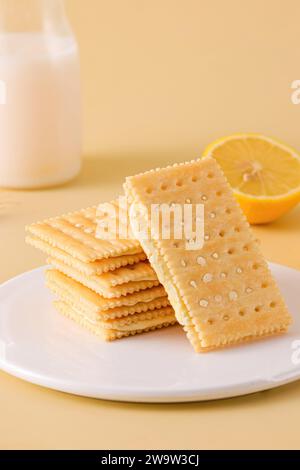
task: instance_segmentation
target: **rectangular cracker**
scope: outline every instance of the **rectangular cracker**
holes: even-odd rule
[[[127,331],[138,330],[146,328],[156,325],[163,324],[167,322],[177,323],[177,322],[173,308],[169,306],[167,307],[156,309],[138,313],[124,317],[112,319],[110,319],[104,322],[100,322],[103,328],[116,330],[121,331]]]
[[[60,261],[54,258],[48,258],[47,262],[66,275],[106,298],[111,298],[118,297],[159,285],[156,274],[155,277],[147,273],[144,267],[140,270],[141,273],[137,272],[135,277],[135,272],[125,268],[120,268],[112,272],[105,273],[98,276],[94,275],[90,276],[86,276],[72,267],[66,265]],[[145,280],[142,279],[138,280],[128,280],[131,279],[137,278],[149,276],[154,278]],[[124,276],[121,271],[125,271]],[[115,274],[114,278],[111,274]],[[119,283],[117,285],[117,278]]]
[[[122,297],[130,305],[120,305],[118,299],[115,304],[111,303],[107,307],[107,301],[101,296],[92,291],[86,287],[55,270],[48,270],[46,273],[46,284],[49,289],[63,301],[71,307],[75,305],[77,309],[84,313],[87,317],[94,321],[99,319],[106,320],[123,317],[166,307],[170,306],[168,299],[162,287],[156,287],[137,293]]]
[[[46,281],[52,282],[63,287],[63,288],[75,301],[79,303],[81,302],[86,304],[87,309],[91,309],[98,313],[116,308],[127,307],[129,308],[134,306],[139,303],[147,303],[166,296],[166,292],[162,286],[153,287],[139,292],[137,292],[124,296],[107,299],[97,294],[92,290],[88,288],[57,270],[51,269],[46,272]]]
[[[94,275],[99,275],[125,266],[132,265],[141,261],[145,261],[147,258],[144,252],[131,255],[126,255],[99,260],[87,263],[75,258],[66,252],[58,248],[52,246],[48,243],[38,238],[31,235],[26,236],[26,243],[27,243],[43,252],[48,256],[59,260],[68,266],[72,267],[87,276]]]
[[[53,218],[27,226],[26,230],[30,235],[43,241],[55,248],[57,248],[67,253],[73,257],[83,262],[87,263],[108,258],[141,253],[142,249],[138,241],[129,238],[124,240],[119,239],[105,240],[96,239],[95,234],[97,226],[96,211],[96,207],[92,207],[72,213]]]
[[[160,234],[147,240],[140,237],[140,242],[167,293],[178,320],[184,327],[193,346],[196,351],[206,351],[287,331],[291,318],[276,284],[253,236],[248,223],[240,208],[224,175],[215,160],[209,157],[200,160],[153,171],[127,178],[125,186],[125,191],[131,203],[139,203],[148,211],[153,203],[184,204],[188,201],[193,204],[204,204],[205,236],[204,246],[198,250],[186,250],[186,240],[163,239]],[[136,213],[136,220],[132,220],[134,229],[136,221],[145,224],[146,216],[144,210]],[[137,237],[141,234],[135,233]]]
[[[134,335],[151,331],[176,324],[176,320],[172,309],[168,308],[164,312],[153,314],[153,318],[144,318],[132,323],[131,325],[118,323],[113,321],[111,326],[107,325],[104,328],[102,322],[93,322],[80,312],[61,301],[55,301],[54,306],[60,313],[76,322],[78,324],[98,336],[105,341],[111,341]]]

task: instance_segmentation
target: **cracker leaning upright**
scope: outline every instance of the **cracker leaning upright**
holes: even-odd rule
[[[280,333],[286,331],[291,319],[280,293],[253,236],[250,228],[220,168],[214,159],[207,158],[192,162],[153,171],[127,178],[125,186],[126,194],[130,202],[140,204],[144,210],[131,214],[131,218],[134,234],[139,240],[161,282],[165,288],[178,320],[183,325],[188,337],[196,351],[205,351]],[[135,229],[136,221],[143,225],[152,204],[204,204],[204,246],[198,250],[186,250],[186,240],[175,240],[174,235],[169,239],[164,239],[159,233],[154,237],[146,239]]]

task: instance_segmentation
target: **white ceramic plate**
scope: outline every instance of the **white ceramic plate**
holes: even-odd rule
[[[51,295],[44,286],[43,273],[44,267],[18,276],[0,287],[0,368],[13,375],[39,385],[74,394],[105,399],[139,402],[183,402],[231,397],[268,389],[300,379],[300,329],[299,300],[300,272],[278,265],[270,265],[294,318],[294,323],[288,334],[225,350],[203,354],[195,354],[180,327],[178,326],[110,343],[104,343],[55,311],[51,304]]]

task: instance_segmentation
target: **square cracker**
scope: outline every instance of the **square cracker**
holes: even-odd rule
[[[71,319],[81,326],[87,329],[92,333],[98,336],[105,341],[111,341],[134,335],[151,331],[176,324],[176,320],[172,309],[168,308],[164,309],[160,312],[152,313],[152,317],[147,317],[143,314],[138,314],[142,317],[131,323],[126,323],[116,320],[112,320],[110,325],[108,324],[105,325],[101,322],[93,322],[75,308],[70,307],[69,305],[62,301],[55,301],[54,305],[59,312],[65,316]]]
[[[145,312],[170,306],[167,296],[162,286],[156,287],[132,294],[116,299],[105,299],[91,290],[56,270],[52,269],[46,271],[46,284],[49,289],[63,301],[72,307],[75,306],[89,318],[92,320],[105,320],[129,316],[138,313]]]
[[[138,241],[129,238],[124,240],[120,239],[103,240],[97,239],[95,235],[97,227],[96,207],[92,207],[72,213],[53,218],[27,226],[26,230],[30,235],[43,241],[50,245],[63,251],[75,258],[86,263],[109,258],[141,253],[142,249]]]
[[[204,204],[205,234],[204,246],[198,250],[187,250],[185,240],[164,239],[159,234],[147,240],[140,238],[140,242],[167,293],[178,320],[184,327],[195,351],[206,351],[287,331],[291,319],[278,288],[260,251],[258,245],[225,177],[215,160],[210,157],[200,160],[155,170],[126,179],[125,191],[131,203],[138,203],[149,211],[152,204],[172,203],[183,204]],[[135,214],[135,220],[145,225],[145,212],[141,211]]]
[[[145,261],[147,258],[144,252],[130,255],[125,255],[117,257],[112,257],[94,261],[87,263],[79,260],[79,259],[72,256],[59,248],[53,246],[39,238],[29,235],[26,238],[26,242],[32,246],[38,249],[50,257],[57,259],[67,265],[76,269],[87,276],[92,275],[99,275],[125,266],[132,265],[141,261]]]
[[[48,258],[47,263],[51,264],[54,268],[97,293],[98,294],[106,298],[111,298],[123,296],[159,285],[156,274],[154,272],[149,266],[139,266],[140,263],[132,266],[133,270],[131,270],[125,267],[97,276],[98,275],[86,276],[74,268],[66,265],[58,259],[52,258]]]

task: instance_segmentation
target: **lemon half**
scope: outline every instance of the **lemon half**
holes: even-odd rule
[[[233,189],[234,193],[248,220],[252,224],[261,224],[270,222],[275,220],[287,212],[300,201],[300,155],[292,148],[272,138],[257,134],[236,134],[219,139],[211,144],[205,149],[204,156],[213,156],[219,164]]]

